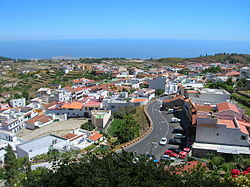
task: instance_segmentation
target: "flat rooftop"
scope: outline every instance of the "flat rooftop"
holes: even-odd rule
[[[54,144],[62,143],[66,141],[66,139],[52,134],[48,134],[48,135],[43,136],[36,139],[31,140],[20,144],[17,146],[24,150],[28,152],[34,151],[49,147],[53,143],[51,142],[56,141],[56,143]]]

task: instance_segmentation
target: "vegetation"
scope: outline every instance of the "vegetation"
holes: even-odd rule
[[[91,124],[93,123],[87,122],[81,125],[81,129],[84,129],[90,131],[94,130],[95,127]]]
[[[188,75],[189,74],[189,70],[185,69],[182,69],[177,72],[184,75]]]
[[[2,61],[13,60],[11,58],[5,57],[0,56],[0,61]]]
[[[158,96],[162,95],[165,91],[161,89],[156,89],[156,93],[155,91],[156,95],[157,96]]]
[[[110,135],[116,137],[117,139],[117,141],[113,143],[116,144],[121,144],[129,141],[133,139],[138,136],[139,136],[140,132],[140,126],[135,119],[134,114],[135,116],[136,110],[136,108],[135,107],[127,106],[125,107],[120,107],[120,108],[114,115],[115,120],[112,122],[110,127],[108,131]]]
[[[206,85],[206,87],[210,88],[223,89],[228,90],[226,91],[233,92],[234,90],[234,82],[233,84],[232,79],[229,78],[226,82],[219,81],[217,82],[208,81]]]
[[[218,67],[210,67],[202,71],[201,73],[205,73],[203,74],[210,73],[215,74],[221,72],[221,67],[217,66]]]
[[[111,153],[103,151],[103,152],[85,154],[80,158],[64,159],[59,162],[54,162],[53,168],[51,170],[44,168],[38,168],[35,170],[22,170],[23,166],[19,165],[16,167],[17,171],[22,171],[20,175],[13,175],[11,186],[28,186],[26,187],[41,186],[51,187],[58,186],[139,186],[199,186],[203,187],[208,186],[230,186],[234,187],[239,186],[250,186],[250,174],[248,173],[249,159],[241,159],[235,160],[235,164],[227,163],[222,157],[213,157],[206,168],[199,164],[194,168],[188,171],[182,171],[182,166],[168,166],[166,162],[155,163],[143,155],[136,155],[132,153],[123,152],[119,154],[117,153]],[[11,159],[13,164],[19,159]]]
[[[98,73],[95,71],[88,71],[90,72],[86,72],[84,75],[85,78],[98,81],[101,80],[111,80],[112,78],[112,74],[110,73]]]
[[[110,125],[110,128],[108,130],[109,135],[114,136],[114,134],[120,127],[121,126],[125,125],[124,124],[124,121],[120,119],[114,119]]]
[[[64,152],[60,152],[56,150],[50,150],[48,153],[39,155],[33,158],[33,162],[38,162],[51,161],[61,159],[67,159],[75,157],[81,152],[77,150],[75,150]]]

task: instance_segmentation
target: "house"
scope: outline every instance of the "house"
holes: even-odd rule
[[[75,150],[79,150],[78,146],[80,145],[78,144],[82,144],[86,139],[86,138],[83,134],[79,134],[69,133],[62,136],[62,137],[68,140],[69,140],[71,148],[71,149]],[[84,147],[86,147],[90,144],[88,144]]]
[[[73,88],[69,86],[67,86],[63,88],[71,93],[71,99],[73,100],[77,100],[82,99],[84,95],[87,90],[85,88],[79,87]]]
[[[150,100],[155,97],[155,90],[154,89],[144,88],[139,90],[138,89],[137,93],[139,97],[149,98],[147,99]]]
[[[240,72],[239,79],[244,79],[242,78],[249,79],[250,77],[250,68],[248,67],[244,67],[240,69]]]
[[[49,88],[41,88],[37,90],[36,93],[36,97],[41,98],[44,96],[47,96],[51,94],[51,89]]]
[[[89,136],[88,139],[89,141],[94,143],[98,143],[98,142],[103,140],[103,135],[96,131],[92,133],[93,134]]]
[[[4,104],[0,103],[0,110],[5,110],[9,108],[9,105],[8,104]]]
[[[102,108],[102,104],[101,102],[93,101],[89,99],[85,100],[79,101],[76,101],[68,103],[55,103],[47,108],[46,113],[46,114],[65,115],[70,118],[75,117],[75,118],[80,117],[90,117],[91,115],[91,111],[94,110],[98,110]]]
[[[156,90],[158,89],[165,90],[166,82],[166,77],[162,77],[158,76],[159,77],[156,77],[152,79],[149,80],[148,83],[150,89],[154,89]]]
[[[48,153],[51,150],[56,150],[64,152],[70,150],[70,145],[69,140],[68,140],[65,138],[51,134],[47,134],[49,135],[42,136],[38,138],[28,141],[27,141],[16,146],[16,150],[18,158],[26,157],[26,156],[30,159],[34,158],[34,157],[39,155]]]
[[[221,102],[223,103],[218,103],[217,106],[218,114],[217,112],[217,117],[219,118],[230,119],[228,118],[232,119],[234,118],[238,119],[242,119],[243,113],[241,112],[240,111],[236,105],[232,103],[228,102]]]
[[[197,118],[196,137],[195,142],[193,145],[193,155],[198,156],[203,156],[208,153],[211,152],[225,154],[250,154],[250,143],[249,141],[250,123],[244,122],[244,124],[235,118],[233,119],[219,119],[212,116],[210,117],[202,116],[198,116]],[[245,125],[249,125],[249,127]]]
[[[176,96],[172,98],[163,100],[163,107],[166,108],[174,106],[183,106],[184,104],[184,97],[181,95],[177,95],[179,96]]]
[[[190,99],[195,103],[200,104],[217,104],[222,102],[229,101],[230,99],[230,93],[227,92],[227,91],[220,89],[213,89],[206,88],[202,89],[196,90],[193,92],[188,92],[187,91],[186,96]]]
[[[43,126],[45,126],[53,122],[53,118],[51,116],[47,116],[44,114],[40,115],[39,115],[25,122],[25,125],[27,129],[32,129],[39,128]]]
[[[10,106],[13,107],[25,107],[26,105],[26,98],[22,98],[18,99],[14,99],[10,100]]]
[[[6,110],[0,114],[0,121],[2,124],[1,129],[4,130],[9,131],[14,133],[21,129],[25,127],[25,122],[30,119],[36,116],[38,114],[32,110],[28,108],[16,108],[14,109],[10,109]]]
[[[91,121],[94,126],[98,128],[104,129],[109,121],[111,117],[111,110],[92,110],[91,113]]]
[[[53,91],[52,91],[49,98],[49,102],[54,102],[52,101],[61,102],[66,102],[71,100],[71,92],[65,89],[58,89]]]

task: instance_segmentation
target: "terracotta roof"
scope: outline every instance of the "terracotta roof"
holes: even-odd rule
[[[236,126],[233,120],[223,119],[217,119],[217,124],[222,124],[227,126],[227,128],[236,128]]]
[[[48,116],[45,115],[45,114],[41,114],[43,115],[40,115],[28,120],[26,123],[31,124],[33,124],[38,121],[42,123],[46,123],[52,120],[52,117]]]
[[[57,104],[57,102],[55,101],[52,102],[45,105],[44,106],[45,109],[47,109]]]
[[[203,165],[201,166],[203,167],[207,170],[208,168],[206,167],[206,163],[197,161],[190,161],[186,163],[183,167],[184,168],[178,167],[176,167],[174,173],[177,174],[182,174],[182,172],[187,171],[190,173],[192,173],[192,172],[192,168],[194,168],[199,164]],[[195,170],[193,171],[194,173],[195,171]]]
[[[103,138],[103,135],[96,131],[92,134],[92,135],[87,138],[93,141],[95,141],[101,138],[102,136]]]
[[[146,101],[149,99],[143,98],[136,98],[131,101],[132,102],[134,103]]]
[[[99,107],[101,104],[101,102],[98,102],[91,101],[87,102],[83,105],[86,107]]]
[[[213,110],[213,106],[209,105],[202,105],[196,104],[197,111],[210,112],[214,111]]]
[[[245,134],[248,134],[249,136],[249,133],[246,126],[242,125],[239,124],[240,130],[242,132]]]
[[[67,139],[71,139],[77,136],[78,135],[71,133],[69,133],[62,136],[62,137]]]
[[[170,99],[166,99],[163,101],[164,103],[171,102],[178,100],[184,100],[183,96],[179,95],[181,96],[177,96],[175,97]]]
[[[194,94],[199,92],[196,90],[187,90],[186,93],[193,93]]]
[[[227,73],[226,72],[226,76],[239,76],[240,74],[241,73],[236,71],[232,71]]]
[[[64,103],[61,107],[61,108],[70,109],[82,109],[83,105],[81,102],[74,102],[70,103]]]
[[[235,111],[234,112],[239,114],[240,113],[236,105],[233,104],[229,102],[222,102],[224,103],[219,103],[217,104],[218,112],[221,112],[229,110]]]

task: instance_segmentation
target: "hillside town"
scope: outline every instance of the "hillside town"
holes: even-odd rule
[[[18,158],[28,157],[36,168],[37,160],[47,162],[44,155],[55,150],[62,153],[72,152],[78,155],[89,151],[107,148],[116,151],[123,150],[140,154],[145,154],[157,162],[161,160],[170,160],[174,165],[184,161],[189,157],[202,158],[208,154],[221,155],[250,155],[250,106],[249,102],[250,94],[250,68],[241,63],[217,62],[186,61],[181,63],[155,65],[153,62],[143,63],[144,60],[122,59],[123,64],[116,65],[113,60],[107,59],[97,63],[82,63],[78,60],[53,60],[44,67],[41,62],[37,62],[42,69],[37,69],[38,66],[25,69],[18,69],[18,62],[2,61],[0,71],[3,85],[0,91],[0,141],[1,145],[0,156],[0,162],[4,163],[5,148],[10,144]],[[130,118],[135,121],[130,128],[138,128],[132,136],[122,130]],[[138,112],[145,121],[139,121],[133,116]],[[17,72],[13,80],[3,78],[13,74]],[[140,64],[132,67],[131,62]],[[58,81],[47,81],[53,78]],[[21,87],[28,89],[22,91]],[[24,62],[27,64],[35,62]]]

